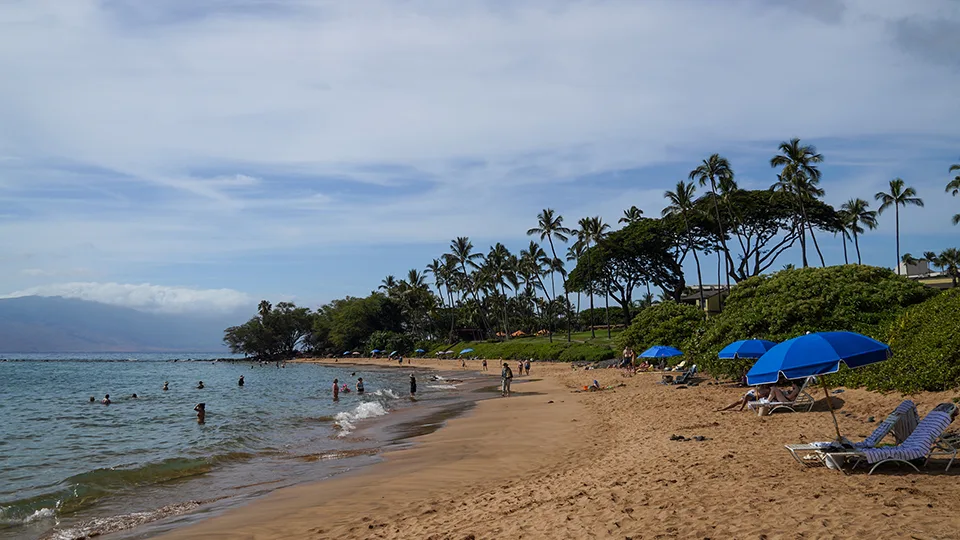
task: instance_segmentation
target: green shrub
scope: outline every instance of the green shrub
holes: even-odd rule
[[[644,309],[634,318],[631,326],[622,333],[617,340],[618,347],[623,348],[629,346],[639,354],[651,346],[658,345],[672,346],[685,351],[686,343],[698,333],[703,332],[704,323],[704,312],[695,306],[673,302],[663,302]]]
[[[888,327],[907,307],[920,303],[937,294],[935,290],[881,268],[858,265],[786,270],[767,276],[758,276],[742,282],[732,289],[721,314],[711,318],[703,336],[694,336],[687,344],[698,364],[715,376],[739,378],[753,364],[752,360],[720,360],[716,355],[724,345],[743,339],[767,339],[779,342],[808,332],[849,330],[885,341]]]
[[[838,383],[850,386],[865,386],[869,389],[885,391],[894,390],[906,393],[921,391],[942,391],[960,386],[960,289],[954,289],[938,295],[905,311],[889,328],[887,341],[894,354],[890,360],[868,367],[854,370],[843,370],[836,378]]]

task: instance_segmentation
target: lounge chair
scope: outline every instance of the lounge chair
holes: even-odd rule
[[[945,436],[945,431],[952,422],[958,411],[957,406],[951,403],[942,403],[924,417],[918,424],[915,430],[899,445],[874,448],[864,448],[856,451],[836,452],[825,452],[825,460],[832,460],[837,464],[837,458],[852,460],[854,467],[863,461],[873,465],[868,474],[872,474],[880,465],[893,462],[907,464],[919,473],[919,468],[912,462],[925,457],[925,466],[932,457],[949,457],[950,459],[946,467],[947,472],[957,456],[956,438],[952,436]]]
[[[817,382],[816,377],[808,377],[805,380],[796,399],[789,402],[780,402],[759,400],[748,403],[748,409],[755,410],[762,407],[769,407],[769,413],[772,413],[779,409],[783,409],[795,412],[802,410],[809,412],[813,407],[815,400],[811,394],[806,391],[808,386]]]
[[[919,421],[916,405],[910,400],[905,400],[882,422],[877,427],[868,437],[861,441],[851,443],[845,439],[841,442],[847,444],[846,448],[851,448],[858,450],[877,447],[888,434],[893,433],[897,444],[904,442],[915,429]],[[827,449],[831,447],[836,447],[836,441],[817,442],[802,444],[789,444],[784,446],[797,461],[806,466],[822,465]]]
[[[690,383],[689,382],[697,372],[697,365],[693,365],[690,369],[684,372],[680,375],[674,379],[673,384],[677,385]]]

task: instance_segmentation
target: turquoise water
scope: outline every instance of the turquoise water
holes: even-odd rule
[[[325,477],[336,472],[350,460],[375,454],[385,438],[363,427],[373,419],[414,406],[409,397],[409,369],[374,369],[357,366],[324,366],[288,363],[284,368],[247,362],[214,362],[201,355],[192,355],[193,361],[172,361],[173,355],[62,355],[0,355],[0,476],[0,538],[69,538],[93,531],[103,532],[126,527],[123,516],[155,512],[162,518],[213,500],[251,496],[300,481]],[[421,402],[443,402],[456,398],[456,385],[432,383],[418,373]],[[338,402],[332,401],[330,389],[334,377],[353,385],[357,376],[364,377],[367,395],[343,394]],[[203,401],[207,410],[205,424],[197,424],[194,406]],[[108,393],[113,404],[98,403]],[[169,381],[169,391],[161,390],[164,381]],[[244,375],[244,388],[236,383]],[[205,389],[195,388],[202,379]]]

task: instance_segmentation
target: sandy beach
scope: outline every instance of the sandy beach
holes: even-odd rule
[[[503,538],[711,538],[715,539],[862,538],[870,537],[930,539],[960,537],[960,465],[944,473],[945,462],[935,462],[920,474],[892,465],[869,477],[864,470],[847,475],[823,468],[802,468],[783,448],[783,444],[833,439],[833,426],[820,388],[814,394],[818,401],[813,413],[778,413],[765,418],[749,412],[713,412],[738,398],[744,389],[706,383],[687,388],[659,385],[656,373],[626,377],[614,370],[572,370],[570,365],[534,363],[532,376],[516,378],[514,398],[482,400],[468,415],[450,420],[445,428],[417,439],[414,447],[385,454],[381,463],[326,481],[280,490],[243,507],[162,536],[169,539],[378,538],[486,539]],[[903,396],[847,390],[833,396],[843,434],[855,441],[867,435],[881,419],[899,403]],[[921,415],[956,393],[913,395]],[[626,385],[602,392],[573,392],[596,379],[603,385]],[[414,359],[414,367],[439,367],[434,359]],[[671,435],[706,437],[703,441],[672,441]],[[498,380],[499,371],[491,361],[491,382]],[[478,371],[480,361],[472,361],[467,368]],[[363,360],[390,366],[395,362]]]

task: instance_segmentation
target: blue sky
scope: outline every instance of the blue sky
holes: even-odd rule
[[[0,294],[60,294],[161,311],[224,312],[247,309],[259,299],[290,299],[312,306],[339,296],[368,294],[386,274],[402,275],[444,253],[451,238],[468,235],[481,250],[500,240],[514,251],[529,242],[525,234],[541,208],[554,207],[572,226],[580,216],[599,215],[612,224],[632,204],[658,216],[663,194],[713,151],[730,158],[742,187],[766,187],[776,179],[767,162],[780,141],[797,135],[823,152],[826,201],[837,205],[855,195],[869,200],[897,175],[916,187],[928,206],[907,209],[901,222],[905,253],[960,246],[960,228],[949,225],[960,201],[943,193],[950,164],[960,162],[960,4],[950,0],[685,1],[321,0],[14,0],[0,5],[0,253]],[[866,264],[894,264],[892,215],[860,243]],[[842,262],[842,243],[826,234],[821,240],[829,263]],[[776,267],[800,258],[796,249]],[[703,273],[716,275],[708,260]]]

